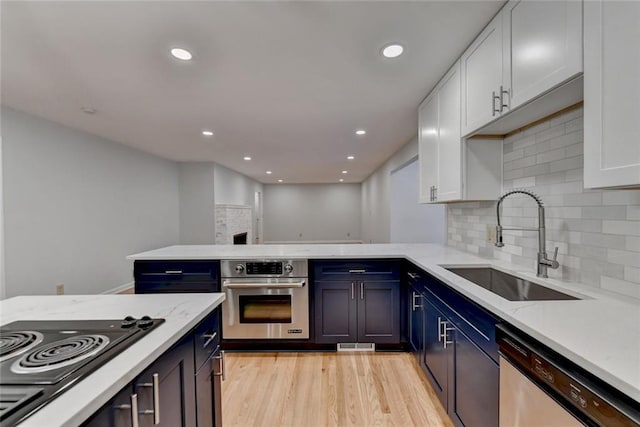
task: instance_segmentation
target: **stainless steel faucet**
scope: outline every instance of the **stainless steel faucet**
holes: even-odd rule
[[[538,231],[539,249],[537,259],[537,277],[548,278],[547,271],[548,268],[556,269],[560,266],[557,260],[558,250],[556,246],[553,259],[548,259],[546,251],[545,213],[543,204],[540,198],[533,193],[526,190],[513,190],[506,193],[498,199],[497,211],[496,241],[495,246],[500,247],[504,247],[502,232],[505,230]],[[505,228],[501,226],[500,215],[500,208],[503,200],[507,197],[514,194],[522,194],[527,195],[534,199],[538,205],[538,228]]]

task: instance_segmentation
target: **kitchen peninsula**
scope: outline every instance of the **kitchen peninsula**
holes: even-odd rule
[[[361,245],[339,244],[320,245],[253,245],[241,246],[197,245],[171,246],[129,256],[129,260],[204,260],[271,259],[278,258],[319,260],[362,259],[404,259],[497,317],[517,328],[573,362],[636,401],[640,403],[640,301],[624,298],[585,285],[535,277],[535,273],[504,262],[482,258],[445,246],[432,244],[369,244]],[[508,272],[514,273],[555,290],[581,298],[577,300],[559,301],[509,301],[466,280],[443,268],[443,266],[471,265],[490,266]]]
[[[162,323],[94,371],[79,381],[20,423],[20,427],[79,425],[85,421],[174,346],[193,333],[194,328],[206,321],[222,302],[225,296],[218,293],[202,294],[156,295],[73,295],[51,296],[21,296],[0,301],[0,319],[3,327],[10,323],[20,321],[84,321],[79,324],[95,320],[114,319],[124,319],[128,315],[140,320],[145,315],[155,319],[165,319]]]

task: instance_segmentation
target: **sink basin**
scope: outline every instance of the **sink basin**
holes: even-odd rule
[[[534,301],[557,300],[578,300],[579,298],[545,287],[529,281],[503,272],[489,267],[443,267],[447,270],[476,284],[510,301]]]

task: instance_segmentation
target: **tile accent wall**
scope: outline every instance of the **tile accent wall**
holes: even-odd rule
[[[559,247],[560,268],[556,270],[549,269],[549,277],[586,284],[640,299],[640,190],[583,190],[583,109],[577,109],[505,139],[503,147],[504,163],[503,187],[505,192],[517,188],[527,189],[540,196],[546,209],[547,251],[551,254],[555,247]],[[469,202],[448,205],[448,245],[483,256],[498,258],[534,271],[538,248],[537,233],[524,231],[504,231],[504,248],[497,248],[487,238],[487,226],[496,227],[496,202]],[[525,196],[509,196],[502,204],[502,221],[504,226],[537,228],[537,206],[533,200]]]

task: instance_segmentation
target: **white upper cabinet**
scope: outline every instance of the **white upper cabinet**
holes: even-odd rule
[[[640,187],[640,47],[640,1],[589,1],[584,4],[584,46],[585,50],[584,101],[584,184],[586,188],[627,187]]]
[[[582,1],[532,1],[518,0],[509,2],[502,11],[503,25],[503,68],[504,87],[509,88],[510,100],[509,106],[512,110],[582,72],[583,68],[582,41]]]
[[[475,40],[461,57],[462,95],[462,134],[468,134],[493,120],[500,111],[500,88],[502,84],[503,60],[503,51],[502,20],[499,13]]]
[[[582,2],[573,0],[563,1],[542,1],[510,0],[462,55],[462,135],[469,135],[500,119],[508,113],[523,106],[580,75],[583,69],[582,42]],[[538,106],[525,112],[522,123],[512,117],[506,122],[502,120],[496,123],[509,123],[505,126],[492,125],[489,132],[484,129],[484,133],[504,133],[534,120],[541,118],[573,103],[582,96],[580,84],[565,89],[561,95],[567,102],[563,104],[563,99],[554,99],[547,108]]]
[[[437,94],[433,92],[421,105],[419,109],[419,128],[418,132],[419,144],[419,190],[420,188],[419,201],[423,203],[433,202],[434,192],[437,185],[438,163],[438,105]]]
[[[461,134],[460,127],[461,123],[460,100],[460,68],[457,63],[445,76],[438,91],[438,110],[439,114],[438,127],[438,162],[440,166],[438,172],[438,179],[436,196],[438,201],[460,200],[462,196],[461,166],[462,162],[461,151]]]
[[[461,137],[461,77],[460,62],[457,62],[440,81],[419,108],[419,159],[420,181],[420,203],[438,203],[468,200],[490,200],[499,197],[501,189],[502,165],[502,140],[482,141],[464,141]]]

